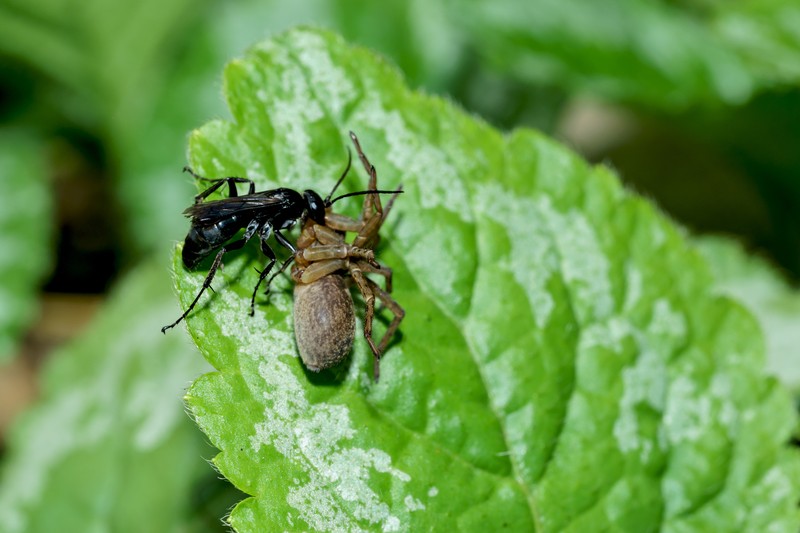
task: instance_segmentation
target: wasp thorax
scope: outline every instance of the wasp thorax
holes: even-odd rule
[[[317,371],[335,366],[348,355],[354,342],[355,328],[354,306],[352,298],[341,275],[334,274],[323,277],[311,284],[296,284],[294,291],[294,327],[299,352],[304,363],[310,370]]]

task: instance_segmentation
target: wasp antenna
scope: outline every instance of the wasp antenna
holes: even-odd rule
[[[348,161],[345,169],[327,197],[325,198],[324,202],[327,207],[333,203],[330,200],[335,191],[342,182],[348,173],[351,167],[352,159],[352,152],[348,147],[347,151],[348,155]]]
[[[403,193],[403,186],[401,183],[393,192],[393,194],[387,203],[384,207],[383,212],[383,219],[387,219],[386,218],[391,210],[396,199],[399,194]]]
[[[401,190],[365,190],[363,191],[353,192],[344,194],[337,197],[329,203],[332,204],[341,199],[354,196],[372,194],[399,194],[405,192]]]

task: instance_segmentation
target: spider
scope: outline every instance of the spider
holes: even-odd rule
[[[328,205],[325,215],[325,224],[320,224],[307,216],[296,244],[296,253],[289,259],[295,261],[290,274],[295,283],[294,294],[294,314],[295,334],[301,358],[310,370],[317,371],[335,366],[349,354],[354,340],[355,330],[354,305],[348,288],[353,283],[358,287],[365,304],[364,336],[374,356],[373,377],[377,382],[380,374],[379,361],[405,314],[404,310],[390,295],[392,288],[392,270],[375,262],[374,249],[379,240],[378,232],[386,219],[396,198],[403,190],[398,186],[384,208],[378,194],[376,170],[364,154],[355,133],[349,133],[360,159],[369,176],[369,183],[365,197],[361,214],[358,220],[336,213]],[[376,298],[393,313],[393,319],[377,346],[373,337],[374,306]],[[385,290],[364,274],[377,274],[385,278]],[[345,242],[346,232],[357,233],[351,244]],[[339,181],[347,174],[347,168]]]

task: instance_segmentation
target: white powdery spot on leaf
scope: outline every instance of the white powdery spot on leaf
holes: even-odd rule
[[[611,350],[622,356],[624,340],[633,337],[638,345],[638,356],[634,365],[622,370],[623,392],[619,402],[619,414],[612,430],[620,450],[624,453],[639,451],[642,460],[646,461],[653,448],[652,436],[640,435],[637,406],[643,403],[661,411],[664,405],[667,383],[666,363],[664,358],[647,343],[646,337],[622,317],[615,317],[607,322],[592,324],[581,332],[578,350],[578,354],[598,348]]]
[[[523,479],[532,479],[532,473],[528,466],[530,462],[528,456],[529,449],[528,444],[530,436],[534,434],[534,422],[536,419],[536,408],[534,402],[529,402],[519,409],[509,414],[506,420],[506,438],[509,448],[504,454],[509,456],[513,459],[522,478]]]
[[[653,447],[652,436],[643,436],[639,435],[638,405],[644,404],[659,412],[664,412],[667,404],[667,392],[669,388],[667,363],[673,350],[680,345],[686,332],[686,325],[684,317],[672,309],[668,301],[663,299],[654,302],[651,322],[644,331],[634,328],[628,323],[625,332],[631,334],[637,343],[639,355],[634,366],[624,369],[622,375],[624,386],[623,393],[619,405],[619,416],[615,423],[614,434],[621,451],[628,452],[639,450],[641,459],[645,462],[649,457]],[[673,410],[671,421],[684,429],[678,432],[683,437],[696,438],[704,429],[702,420],[707,420],[706,411],[700,410],[694,414],[701,418],[695,420],[701,424],[688,430],[689,426],[682,425],[687,421],[678,422],[675,417],[681,415]],[[657,442],[661,448],[667,445],[668,436],[679,437],[666,428],[667,418],[671,412],[665,412],[665,426],[660,427]],[[605,338],[609,341],[617,337],[612,328],[607,331],[598,331],[593,335],[599,343]],[[693,382],[686,382],[677,386],[679,390],[689,395],[694,395]],[[632,289],[629,290],[626,300],[625,309],[629,308],[628,300]],[[627,271],[630,280],[633,271],[628,267]],[[710,408],[708,400],[701,409]]]
[[[276,358],[279,354],[276,346],[284,347],[280,354],[295,353],[291,316],[292,302],[291,295],[280,290],[283,280],[276,279],[274,289],[270,294],[267,305],[278,309],[285,320],[280,324],[273,322],[266,328],[267,322],[260,299],[256,299],[255,316],[249,317],[250,299],[237,293],[231,285],[238,284],[250,285],[243,276],[239,278],[231,277],[223,273],[222,278],[218,272],[214,285],[221,287],[210,304],[223,335],[237,340],[243,355],[252,358],[263,358],[271,354],[270,359]],[[204,278],[200,275],[192,278],[198,291],[202,285]],[[230,271],[235,273],[238,269],[232,264]],[[254,278],[252,285],[256,284]]]
[[[762,501],[771,506],[774,502],[787,501],[791,498],[794,490],[794,484],[792,481],[781,468],[777,466],[773,466],[764,476],[759,484],[761,489],[770,495]],[[753,514],[756,514],[756,510],[753,510]]]
[[[356,95],[355,87],[343,70],[335,66],[328,52],[329,45],[322,36],[317,33],[308,31],[298,31],[291,34],[293,45],[299,50],[298,59],[307,70],[312,83],[321,100],[323,100],[335,115],[340,115],[344,109],[347,102],[352,101]]]
[[[734,388],[728,375],[719,373],[713,376],[710,388],[710,393],[717,403],[717,420],[726,427],[729,438],[734,439],[738,433],[739,425],[739,412],[732,400],[734,396]]]
[[[653,306],[653,315],[651,321],[650,330],[652,333],[661,335],[666,338],[672,339],[676,344],[686,335],[687,329],[686,319],[683,315],[673,309],[669,301],[664,299],[658,299]]]
[[[276,66],[274,72],[281,73],[278,81],[279,89],[270,95],[266,104],[265,113],[269,115],[272,124],[276,131],[281,131],[281,145],[284,150],[275,152],[276,159],[288,153],[290,157],[289,161],[275,161],[283,183],[300,183],[322,170],[314,163],[310,148],[312,140],[309,136],[307,124],[324,119],[324,111],[312,93],[302,69],[290,55],[286,49],[276,48],[269,51]]]
[[[459,175],[458,169],[445,151],[421,140],[419,136],[409,129],[401,113],[395,110],[387,111],[379,97],[380,90],[364,87],[365,96],[351,118],[353,122],[383,133],[388,147],[385,157],[389,164],[378,169],[379,175],[395,176],[394,182],[384,181],[387,186],[402,182],[407,192],[413,192],[421,216],[429,217],[431,213],[446,213],[454,215],[461,221],[471,225],[473,218],[472,210],[464,207],[471,205],[468,189]],[[417,279],[425,280],[425,289],[440,295],[442,300],[450,303],[449,307],[460,308],[469,296],[458,285],[463,279],[463,273],[452,266],[452,257],[462,249],[464,236],[462,232],[418,232],[414,225],[399,224],[396,230],[397,240],[409,244],[404,253],[409,270],[427,273]],[[471,227],[462,227],[466,232]],[[436,269],[430,265],[439,265]]]
[[[663,449],[672,438],[697,438],[703,430],[705,417],[703,409],[710,409],[711,405],[707,400],[705,406],[695,413],[699,418],[697,426],[687,425],[685,420],[678,420],[682,413],[674,410],[674,403],[668,408],[667,401],[670,388],[667,362],[676,348],[681,345],[686,334],[686,323],[684,317],[672,309],[668,301],[662,299],[653,303],[653,311],[650,323],[645,330],[631,329],[631,334],[636,341],[639,353],[635,365],[623,371],[624,392],[620,402],[620,415],[614,426],[614,435],[622,451],[640,450],[642,460],[647,461],[652,447],[651,437],[639,437],[639,425],[636,406],[642,403],[663,414],[664,422],[656,435],[658,446]],[[691,396],[695,395],[694,384],[690,379],[680,383],[671,385],[681,393]],[[673,431],[676,427],[683,427],[676,435]],[[677,401],[686,401],[684,397]],[[670,427],[670,422],[677,425]]]
[[[628,262],[625,267],[626,284],[625,285],[625,300],[623,306],[623,310],[627,312],[633,309],[641,297],[643,284],[643,274],[636,268],[635,264]]]
[[[293,487],[287,497],[287,503],[295,509],[302,510],[301,517],[312,529],[319,531],[343,532],[348,531],[364,531],[351,521],[349,516],[338,506],[332,492],[323,487],[312,484],[308,484],[300,487]],[[289,522],[295,522],[291,518]]]
[[[470,205],[469,193],[455,166],[444,151],[421,141],[419,136],[408,129],[402,116],[397,110],[387,111],[375,94],[369,93],[353,117],[354,121],[363,123],[372,128],[382,131],[388,145],[387,160],[403,174],[399,181],[408,185],[410,181],[418,190],[418,197],[421,207],[428,210],[444,210],[458,215],[461,220],[468,223],[473,221],[472,212],[464,207]]]
[[[646,462],[649,458],[653,445],[653,436],[640,434],[637,406],[644,403],[657,411],[663,411],[665,405],[668,383],[666,361],[657,351],[649,347],[642,347],[635,365],[624,370],[622,376],[624,386],[623,393],[619,403],[619,416],[615,423],[613,432],[621,451],[626,452],[639,451],[641,460]],[[658,441],[659,446],[664,444]]]
[[[387,474],[404,483],[411,480],[408,475],[392,466],[391,457],[385,452],[376,448],[366,449],[345,446],[346,442],[354,437],[355,433],[347,406],[328,404],[311,404],[307,399],[302,386],[286,364],[278,360],[263,361],[259,366],[259,373],[264,380],[264,398],[267,406],[264,412],[264,420],[256,425],[251,444],[256,452],[263,445],[271,445],[306,472],[307,480],[298,482],[288,490],[287,503],[299,512],[299,517],[314,529],[329,531],[351,531],[359,529],[358,522],[381,525],[381,529],[388,531],[398,530],[400,520],[391,514],[389,506],[370,487],[370,478],[375,472]]]
[[[606,348],[618,352],[622,349],[622,341],[635,333],[630,324],[623,317],[613,317],[606,322],[594,323],[589,325],[581,330],[578,349],[580,353],[585,350],[596,348]]]
[[[691,501],[687,495],[684,485],[677,479],[668,476],[663,479],[661,484],[661,488],[664,504],[664,513],[666,517],[671,517],[676,515],[682,510],[687,509],[690,505]]]
[[[669,400],[666,407],[663,422],[663,426],[666,438],[671,445],[676,445],[684,441],[695,441],[703,436],[708,430],[708,426],[712,417],[711,398],[698,391],[696,383],[686,376],[679,376],[669,387],[668,396]]]
[[[497,265],[508,272],[515,280],[528,299],[530,309],[538,328],[544,328],[555,306],[554,298],[547,290],[547,284],[558,267],[558,259],[537,203],[526,198],[516,197],[496,184],[491,183],[477,185],[477,193],[474,200],[476,213],[512,230],[525,227],[525,231],[515,231],[507,235],[512,249],[497,261]],[[505,207],[501,210],[497,209],[498,204]]]
[[[426,506],[419,500],[408,494],[404,499],[404,503],[407,509],[412,512],[426,509]]]
[[[658,300],[653,307],[652,321],[644,332],[628,325],[628,331],[636,341],[639,353],[635,365],[623,370],[624,393],[620,400],[620,413],[614,428],[614,433],[621,450],[625,452],[640,450],[642,460],[647,460],[652,449],[652,438],[647,436],[642,438],[639,434],[639,426],[636,407],[643,403],[658,412],[663,412],[666,407],[669,384],[667,364],[673,349],[681,343],[686,330],[684,317],[673,311],[667,300]],[[658,443],[661,448],[666,444],[662,435],[658,435]],[[611,339],[615,336],[609,333],[607,338]]]
[[[558,250],[561,272],[573,295],[572,303],[580,323],[585,323],[604,318],[611,314],[614,304],[609,277],[609,261],[600,247],[598,238],[585,216],[578,211],[572,210],[567,213],[561,213],[553,207],[548,197],[542,197],[539,205],[549,232]]]
[[[400,531],[401,524],[398,518],[393,516],[384,522],[382,529],[383,532],[393,532]]]
[[[408,243],[408,248],[404,252],[405,260],[411,272],[426,272],[425,276],[418,277],[418,281],[425,282],[427,291],[441,294],[444,300],[455,306],[461,305],[466,295],[455,287],[461,275],[453,265],[451,251],[458,246],[455,233],[449,237],[450,243],[443,242],[441,233],[433,232],[415,233],[411,225],[399,224],[396,229],[395,234],[396,240]],[[436,264],[436,269],[430,266]]]

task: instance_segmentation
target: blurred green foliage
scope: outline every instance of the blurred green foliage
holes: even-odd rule
[[[0,186],[4,192],[0,196],[0,247],[3,251],[0,257],[0,338],[0,365],[9,359],[15,352],[17,340],[24,332],[35,313],[37,286],[40,280],[48,271],[50,266],[51,226],[50,218],[52,209],[45,179],[45,166],[42,162],[37,140],[23,135],[12,135],[10,131],[0,135]]]
[[[20,419],[9,438],[10,451],[0,474],[0,522],[3,532],[102,531],[174,531],[194,525],[196,531],[205,531],[209,525],[197,519],[208,505],[218,519],[232,501],[197,499],[196,494],[212,491],[219,482],[204,460],[213,454],[182,409],[180,398],[187,381],[209,369],[182,331],[165,338],[157,329],[178,311],[161,263],[151,260],[137,267],[113,292],[103,312],[84,335],[67,349],[55,354],[41,377],[41,400]]]
[[[534,126],[582,149],[589,160],[609,162],[633,188],[653,198],[673,216],[693,230],[730,232],[773,259],[794,284],[800,277],[800,89],[800,8],[794,0],[661,0],[612,0],[571,2],[506,0],[277,1],[99,0],[0,0],[0,177],[5,197],[0,202],[0,264],[15,275],[0,275],[0,293],[17,302],[9,313],[0,313],[0,359],[15,349],[35,314],[37,290],[45,283],[60,290],[98,290],[155,253],[166,264],[166,250],[186,232],[186,223],[180,213],[194,194],[194,184],[179,172],[184,163],[188,132],[208,120],[228,117],[220,95],[223,64],[262,38],[301,22],[333,28],[349,40],[379,50],[400,67],[411,85],[450,98],[498,127]],[[741,300],[761,307],[765,301],[742,284]],[[781,353],[780,364],[797,364],[797,352]],[[63,207],[95,205],[90,215]],[[87,243],[90,249],[79,254],[70,248]],[[79,225],[64,219],[71,214],[83,218]],[[788,285],[775,290],[794,298]],[[790,327],[794,311],[781,319]],[[48,203],[43,192],[58,191]],[[77,350],[97,350],[90,342]],[[17,439],[11,451],[27,444]],[[130,313],[148,313],[143,305]],[[767,327],[768,345],[774,333]]]

